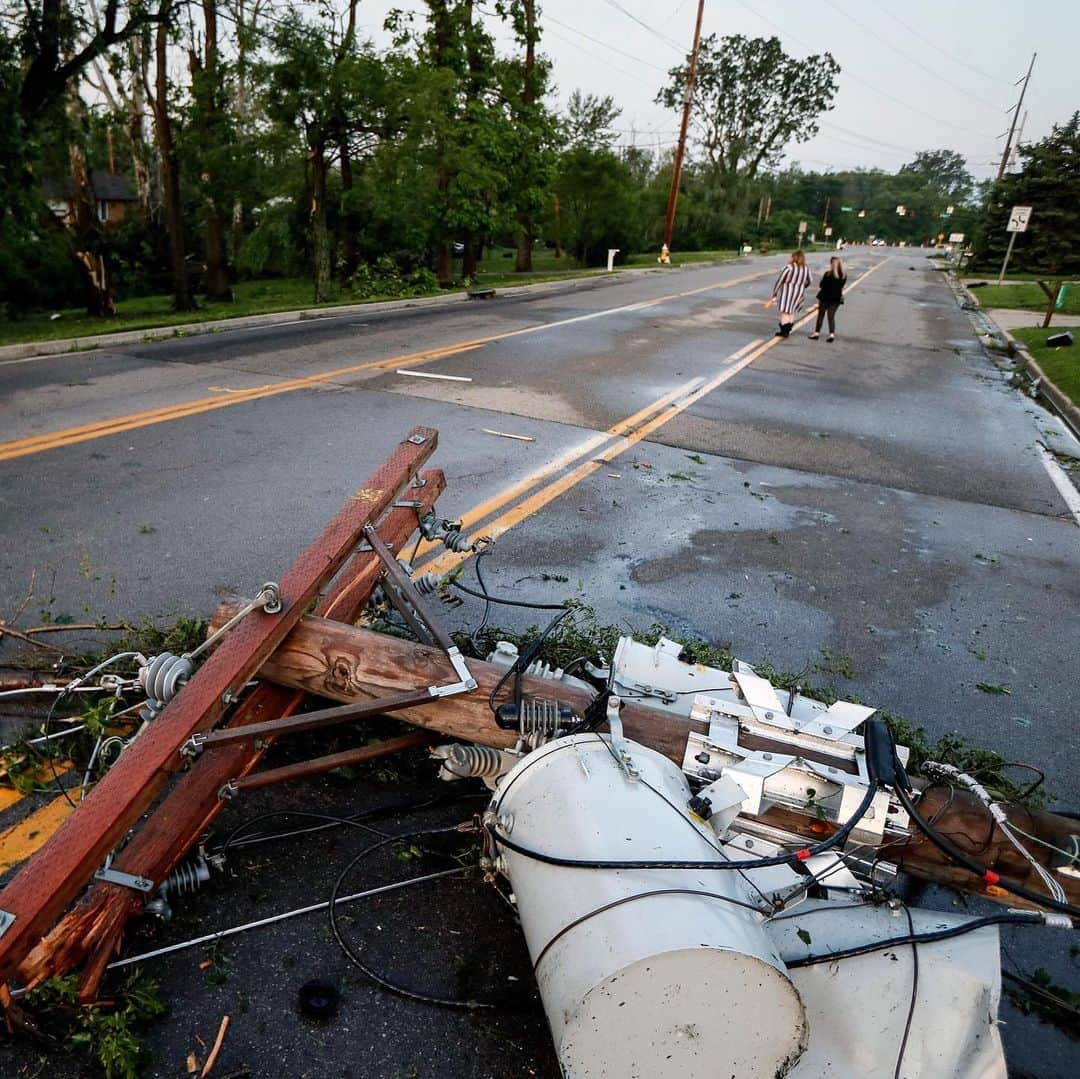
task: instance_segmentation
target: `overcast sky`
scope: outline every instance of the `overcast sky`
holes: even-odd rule
[[[1015,102],[1033,50],[1039,53],[1024,106],[1029,112],[1023,140],[1038,140],[1080,107],[1080,77],[1076,69],[1076,44],[1080,39],[1080,4],[1072,0],[901,0],[706,0],[703,33],[779,36],[786,51],[797,58],[830,50],[842,68],[834,109],[821,120],[822,133],[808,143],[790,148],[787,160],[817,170],[867,166],[895,170],[921,149],[950,148],[964,155],[974,176],[994,175],[1010,120],[1006,110]],[[558,103],[563,103],[573,89],[612,95],[624,111],[618,123],[623,141],[667,150],[677,138],[677,117],[652,103],[667,70],[689,50],[698,0],[542,0],[543,51],[553,60]],[[363,31],[381,44],[387,40],[379,27],[390,8],[421,9],[417,0],[360,0]]]

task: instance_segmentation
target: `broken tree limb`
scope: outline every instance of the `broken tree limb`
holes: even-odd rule
[[[451,672],[442,651],[392,637],[314,617],[305,617],[262,667],[265,679],[344,703],[364,700],[446,678]],[[933,786],[923,794],[922,810],[953,842],[1003,877],[1043,892],[1035,871],[1008,841],[979,801],[966,791]],[[497,728],[488,705],[488,695],[503,675],[505,669],[477,660],[469,660],[469,670],[478,683],[478,690],[420,707],[396,712],[397,718],[452,738],[507,749],[516,742],[516,732]],[[878,852],[879,858],[916,876],[1016,906],[1029,905],[950,862],[917,830],[906,839],[886,842]],[[688,732],[704,732],[706,724],[638,704],[626,703],[621,713],[624,735],[682,764]],[[1052,814],[1007,805],[1008,819],[1043,842],[1060,846],[1078,829],[1075,821]],[[582,712],[592,696],[589,690],[524,675],[521,685],[525,696],[556,697]],[[805,815],[772,810],[759,819],[813,838],[822,839],[820,823]],[[1058,879],[1072,904],[1080,903],[1080,878],[1059,872]],[[225,622],[236,608],[226,605],[216,611],[211,626]],[[1032,846],[1032,855],[1048,867],[1046,847]],[[787,752],[783,745],[757,740],[755,747]]]
[[[155,800],[169,778],[184,763],[178,749],[195,734],[218,723],[229,701],[236,696],[317,598],[323,588],[345,563],[362,538],[365,526],[378,520],[437,447],[437,431],[417,427],[359,489],[280,579],[281,609],[276,615],[257,610],[240,622],[222,641],[188,683],[87,796],[79,812],[70,816],[0,894],[0,907],[11,919],[0,941],[0,981],[6,981],[83,888],[108,855]]]
[[[232,780],[250,776],[273,739],[266,738],[260,747],[246,742],[197,759],[113,862],[114,868],[161,883],[194,846],[224,806],[219,793]],[[80,1000],[93,1000],[105,968],[118,947],[126,922],[142,910],[147,896],[107,882],[98,882],[32,951],[18,970],[24,985],[30,986],[79,966],[89,957],[79,985]],[[316,609],[319,613],[350,621],[359,615],[380,577],[380,561],[373,552],[357,552],[329,587]],[[417,515],[431,510],[446,486],[441,469],[422,471],[408,491],[419,508],[394,507],[377,526],[380,535],[391,550],[398,553],[416,529]],[[300,707],[306,694],[263,681],[233,712],[225,726],[231,728],[291,715]]]

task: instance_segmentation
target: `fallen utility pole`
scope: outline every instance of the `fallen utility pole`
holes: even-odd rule
[[[440,650],[320,618],[306,616],[263,666],[263,676],[275,682],[344,703],[359,702],[416,685],[418,681],[453,676]],[[921,810],[961,847],[999,875],[1034,888],[1040,887],[1036,872],[992,821],[983,805],[966,791],[935,787],[922,794]],[[470,659],[469,669],[479,686],[476,691],[442,701],[437,707],[406,708],[395,714],[401,719],[452,738],[503,749],[513,746],[519,733],[497,727],[488,705],[488,696],[506,672],[502,667]],[[916,876],[1014,906],[1028,904],[947,861],[922,833],[914,830],[907,839],[888,842],[877,851],[878,858]],[[707,724],[627,701],[620,712],[624,735],[682,764],[689,732],[706,733]],[[1057,815],[1009,805],[1008,820],[1045,843],[1059,846],[1076,831],[1075,821]],[[588,706],[593,693],[577,686],[524,676],[521,690],[526,697],[548,698],[554,695],[580,712]],[[794,812],[771,810],[759,820],[820,839],[822,823]],[[1080,877],[1059,875],[1070,903],[1080,903]],[[744,745],[779,753],[791,752],[786,746],[760,738],[745,738]],[[211,626],[224,623],[237,609],[228,603],[216,611]]]
[[[183,764],[179,748],[195,734],[216,725],[226,709],[357,548],[366,526],[375,522],[389,509],[437,447],[437,431],[417,427],[378,470],[351,496],[345,506],[284,575],[279,588],[279,611],[254,610],[229,633],[187,684],[88,795],[77,812],[64,822],[35,856],[0,893],[0,910],[7,916],[0,940],[0,983],[5,982],[80,892]]]
[[[230,783],[251,775],[274,739],[266,737],[257,745],[250,741],[198,758],[113,862],[117,869],[159,884],[179,864],[225,806],[220,793]],[[142,910],[147,897],[129,889],[104,881],[95,883],[84,897],[31,952],[18,971],[25,985],[34,985],[86,962],[79,985],[80,999],[93,1000],[106,966],[118,948],[127,921]],[[380,561],[372,550],[358,552],[328,589],[316,609],[320,616],[352,621],[361,613],[381,575]],[[446,485],[441,469],[420,472],[407,489],[415,504],[391,508],[378,527],[381,537],[394,552],[400,550],[415,530],[418,517],[431,511]],[[237,708],[224,727],[230,729],[294,714],[305,700],[305,693],[263,681]]]

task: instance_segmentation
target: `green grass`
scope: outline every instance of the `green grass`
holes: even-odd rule
[[[1027,328],[1010,331],[1012,335],[1026,344],[1034,358],[1050,380],[1076,404],[1080,404],[1080,341],[1067,348],[1048,348],[1045,344],[1047,337],[1060,331],[1054,329]]]
[[[1014,285],[989,285],[972,291],[983,309],[1015,309],[1045,312],[1049,300],[1036,283]],[[1062,313],[1076,315],[1080,315],[1080,281],[1069,285]]]
[[[36,313],[25,318],[0,321],[0,345],[90,337],[117,332],[171,330],[182,336],[183,326],[259,314],[318,309],[397,298],[393,296],[354,297],[342,289],[329,303],[312,303],[313,284],[307,277],[237,282],[233,301],[212,303],[201,298],[196,311],[182,312],[173,311],[170,294],[119,300],[115,317],[91,318],[81,309],[67,309],[57,313],[62,317],[52,318],[50,313]],[[491,248],[478,266],[477,285],[500,288],[593,276],[607,272],[598,268],[581,268],[568,254],[556,260],[552,249],[538,248],[534,251],[532,272],[519,274],[513,271],[514,253],[510,248]],[[701,262],[738,257],[732,252],[694,252],[673,256],[673,264]],[[641,266],[655,264],[655,254],[630,255],[623,266]],[[454,266],[460,275],[460,259]]]
[[[135,330],[180,327],[184,325],[250,315],[319,307],[331,307],[337,304],[357,302],[344,295],[334,302],[317,305],[312,302],[313,285],[309,279],[292,278],[261,281],[238,282],[234,288],[233,302],[211,303],[201,299],[196,311],[180,312],[173,310],[170,295],[158,295],[117,301],[117,315],[109,318],[91,318],[81,309],[63,310],[59,319],[53,319],[45,313],[11,321],[0,320],[0,344],[61,339]]]

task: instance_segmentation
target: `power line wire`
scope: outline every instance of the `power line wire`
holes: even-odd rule
[[[682,56],[686,57],[686,48],[681,45],[644,21],[616,0],[604,0],[608,5],[625,16],[676,51]]]
[[[961,85],[951,80],[902,50],[858,18],[839,6],[834,0],[824,0],[828,5],[871,37],[881,42],[899,56],[955,90],[966,95],[986,108],[1000,114],[1005,108],[990,103]]]
[[[988,140],[993,140],[1001,136],[992,136],[952,122],[915,106],[878,87],[845,69],[844,73],[847,77],[881,96],[925,118]],[[774,28],[777,32],[813,52],[813,47],[767,16],[759,12],[743,0],[734,0],[743,8]]]
[[[587,33],[565,23],[546,12],[544,16],[546,22],[553,23],[560,27],[607,49],[635,62],[662,72],[666,75],[668,69],[622,50]]]
[[[1000,83],[1000,74],[991,74],[966,62],[965,60],[946,50],[930,38],[920,32],[898,16],[879,1],[877,6],[886,14],[911,34],[943,55],[952,62],[959,64],[980,75],[996,83]]]

